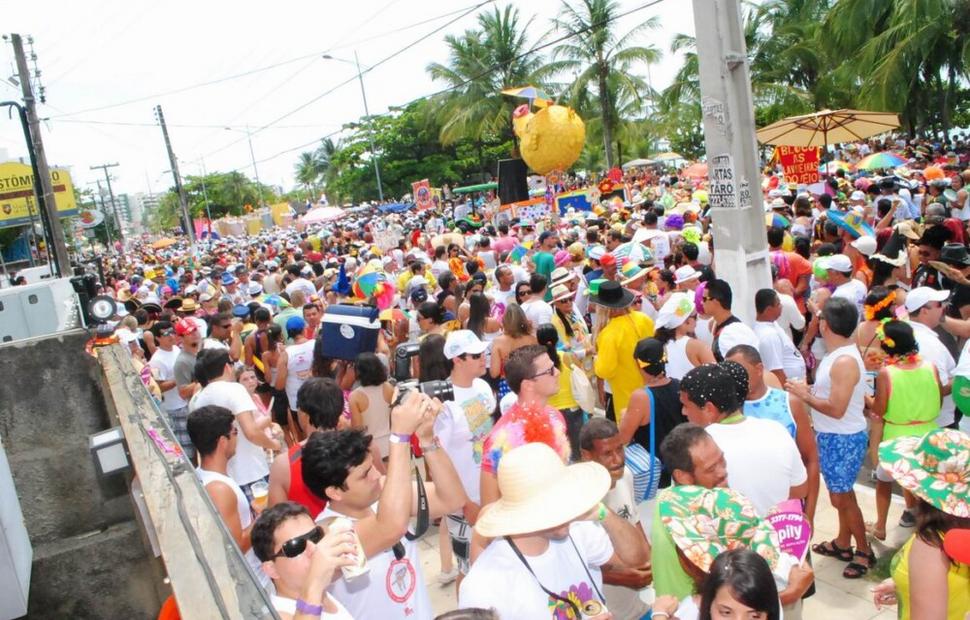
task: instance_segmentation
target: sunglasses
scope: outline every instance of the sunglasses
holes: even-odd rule
[[[470,358],[476,360],[478,360],[482,358],[484,354],[482,353],[475,353],[473,354],[462,354],[458,356],[462,358],[462,359],[466,359]]]
[[[533,375],[529,378],[534,380],[539,378],[545,375],[553,376],[556,374],[557,370],[556,366],[552,366],[545,371],[540,372]]]
[[[167,336],[171,336],[175,335],[175,330],[173,329],[167,329],[159,332],[159,336],[162,337]]]
[[[318,525],[310,531],[300,536],[291,539],[284,542],[279,552],[273,555],[271,559],[276,559],[280,557],[293,558],[298,557],[305,552],[307,546],[307,542],[311,541],[315,544],[320,542],[324,535],[323,529]]]

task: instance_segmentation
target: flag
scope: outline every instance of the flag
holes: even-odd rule
[[[412,183],[412,188],[413,198],[419,210],[424,210],[433,207],[433,199],[430,184],[428,178]]]

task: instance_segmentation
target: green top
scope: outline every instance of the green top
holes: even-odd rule
[[[548,286],[544,298],[545,302],[550,302],[552,298],[551,291],[552,287],[551,278],[551,274],[555,267],[555,262],[553,254],[543,251],[539,251],[533,257],[533,264],[535,268],[535,272],[540,274],[546,277]]]
[[[936,428],[936,420],[940,411],[940,389],[935,377],[931,363],[924,361],[920,367],[909,369],[905,369],[894,366],[887,366],[890,379],[890,391],[884,419],[883,441],[905,436],[921,436]]]
[[[666,595],[672,595],[681,600],[694,593],[694,585],[693,581],[680,565],[677,552],[677,548],[669,532],[662,522],[658,500],[655,504],[651,530],[651,559],[653,574],[653,586],[657,596]]]

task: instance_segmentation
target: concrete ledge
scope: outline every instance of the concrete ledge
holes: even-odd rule
[[[154,587],[155,578],[150,564],[146,562],[138,523],[129,521],[101,531],[36,546],[28,604],[28,618],[51,618],[94,619],[123,618],[133,620],[153,620],[161,603]]]
[[[216,618],[278,618],[261,588],[219,517],[189,462],[181,452],[163,416],[143,385],[131,363],[129,354],[118,344],[98,349],[98,355],[104,374],[110,406],[117,414],[125,435],[131,461],[142,486],[146,505],[156,532],[163,559],[182,617],[188,620],[208,620]]]

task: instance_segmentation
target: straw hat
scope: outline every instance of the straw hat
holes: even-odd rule
[[[627,261],[620,270],[621,284],[626,286],[641,278],[647,274],[649,270],[649,267],[643,267],[640,263],[633,261]]]
[[[559,285],[564,285],[578,277],[575,272],[565,267],[556,267],[551,273],[549,286],[553,288]]]
[[[180,307],[178,311],[180,312],[191,313],[198,311],[199,306],[195,299],[189,298],[183,299]]]
[[[587,462],[566,466],[553,449],[544,443],[530,443],[511,450],[502,457],[498,470],[498,484],[502,497],[483,512],[474,528],[481,535],[489,538],[537,532],[565,524],[582,516],[596,506],[610,489],[611,481],[608,471],[597,462]]]
[[[551,293],[552,297],[552,301],[555,302],[565,299],[570,299],[574,296],[574,292],[570,290],[566,285],[557,285],[552,288]]]
[[[970,436],[961,431],[941,428],[933,430],[922,436],[901,437],[881,443],[879,447],[880,465],[888,471],[899,485],[943,512],[960,518],[970,518]]]

